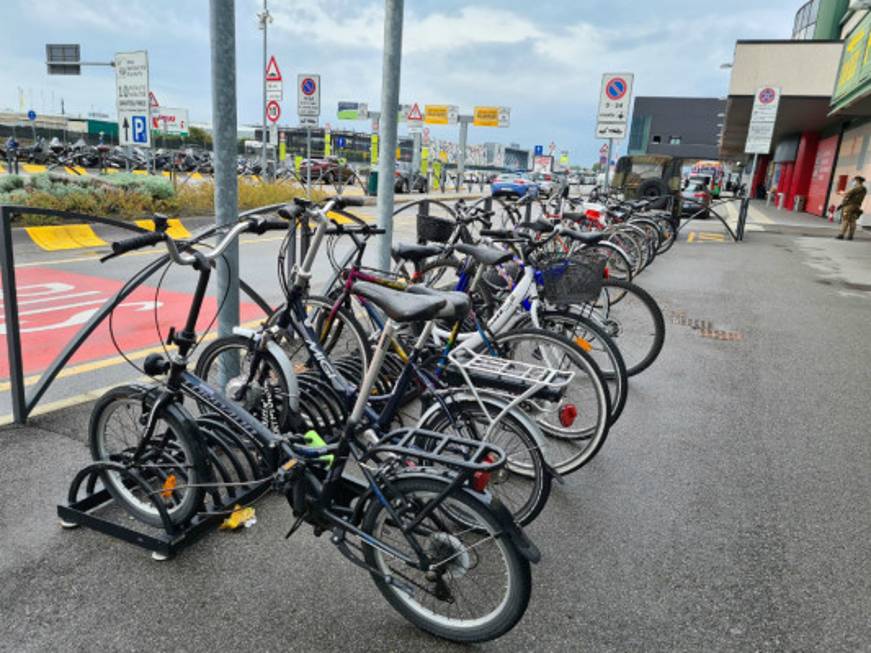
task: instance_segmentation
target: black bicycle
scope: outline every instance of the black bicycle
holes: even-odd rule
[[[92,457],[100,464],[102,481],[117,502],[142,521],[158,526],[186,523],[202,509],[205,490],[216,485],[212,466],[219,463],[208,451],[200,425],[184,405],[186,398],[209,411],[206,419],[219,420],[266,472],[258,481],[286,495],[296,518],[287,536],[309,523],[317,535],[330,531],[330,541],[353,563],[369,572],[379,590],[393,607],[421,629],[456,642],[474,642],[495,639],[511,629],[524,614],[531,592],[531,564],[541,556],[502,504],[485,492],[489,478],[506,464],[506,454],[494,445],[430,431],[407,429],[396,431],[373,446],[364,441],[362,416],[397,324],[434,319],[448,303],[441,295],[412,295],[382,288],[360,289],[388,318],[344,429],[336,441],[328,444],[316,432],[275,434],[239,405],[186,370],[197,339],[195,330],[214,262],[241,232],[259,233],[288,228],[282,221],[251,217],[230,228],[212,251],[205,252],[165,234],[166,221],[156,220],[157,231],[112,244],[113,256],[164,242],[173,262],[192,267],[200,274],[184,328],[169,333],[169,342],[178,349],[168,359],[156,353],[145,359],[145,372],[165,379],[156,386],[129,385],[111,390],[95,404],[88,431]],[[343,473],[350,462],[363,474],[363,482]],[[324,355],[317,360],[327,376],[336,371]],[[317,344],[315,332],[307,325],[307,337]]]

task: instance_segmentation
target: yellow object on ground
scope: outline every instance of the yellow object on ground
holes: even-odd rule
[[[189,238],[191,234],[178,218],[171,218],[167,220],[168,227],[167,232],[169,236],[175,239],[182,239]],[[144,220],[136,220],[135,224],[140,227],[152,231],[155,229],[154,221],[149,219]]]
[[[35,174],[44,173],[48,170],[47,166],[39,164],[22,163],[20,166],[23,172],[30,174]]]
[[[73,224],[71,225],[30,227],[25,228],[28,234],[35,244],[42,249],[48,251],[65,250],[82,248],[106,246],[106,242],[98,236],[88,224]]]
[[[236,530],[242,527],[252,527],[256,522],[256,518],[255,509],[251,507],[242,508],[237,504],[230,516],[222,522],[220,529],[225,530]]]

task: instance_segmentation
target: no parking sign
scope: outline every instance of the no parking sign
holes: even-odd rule
[[[608,73],[603,75],[597,119],[597,138],[621,138],[625,136],[633,85],[634,77],[633,73]]]

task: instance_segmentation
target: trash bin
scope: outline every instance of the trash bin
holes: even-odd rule
[[[367,188],[367,196],[377,196],[378,188],[378,171],[374,169],[369,172]]]
[[[806,201],[806,197],[802,196],[795,196],[794,201],[794,206],[793,211],[797,213],[804,211]]]

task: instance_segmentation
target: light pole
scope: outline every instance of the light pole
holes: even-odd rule
[[[267,96],[267,88],[266,71],[268,63],[267,56],[267,25],[272,22],[272,17],[267,8],[267,0],[263,0],[263,11],[257,14],[259,26],[263,33],[262,85],[262,128],[261,151],[261,174],[267,177],[267,153],[266,149],[267,131],[267,118],[266,114]]]

